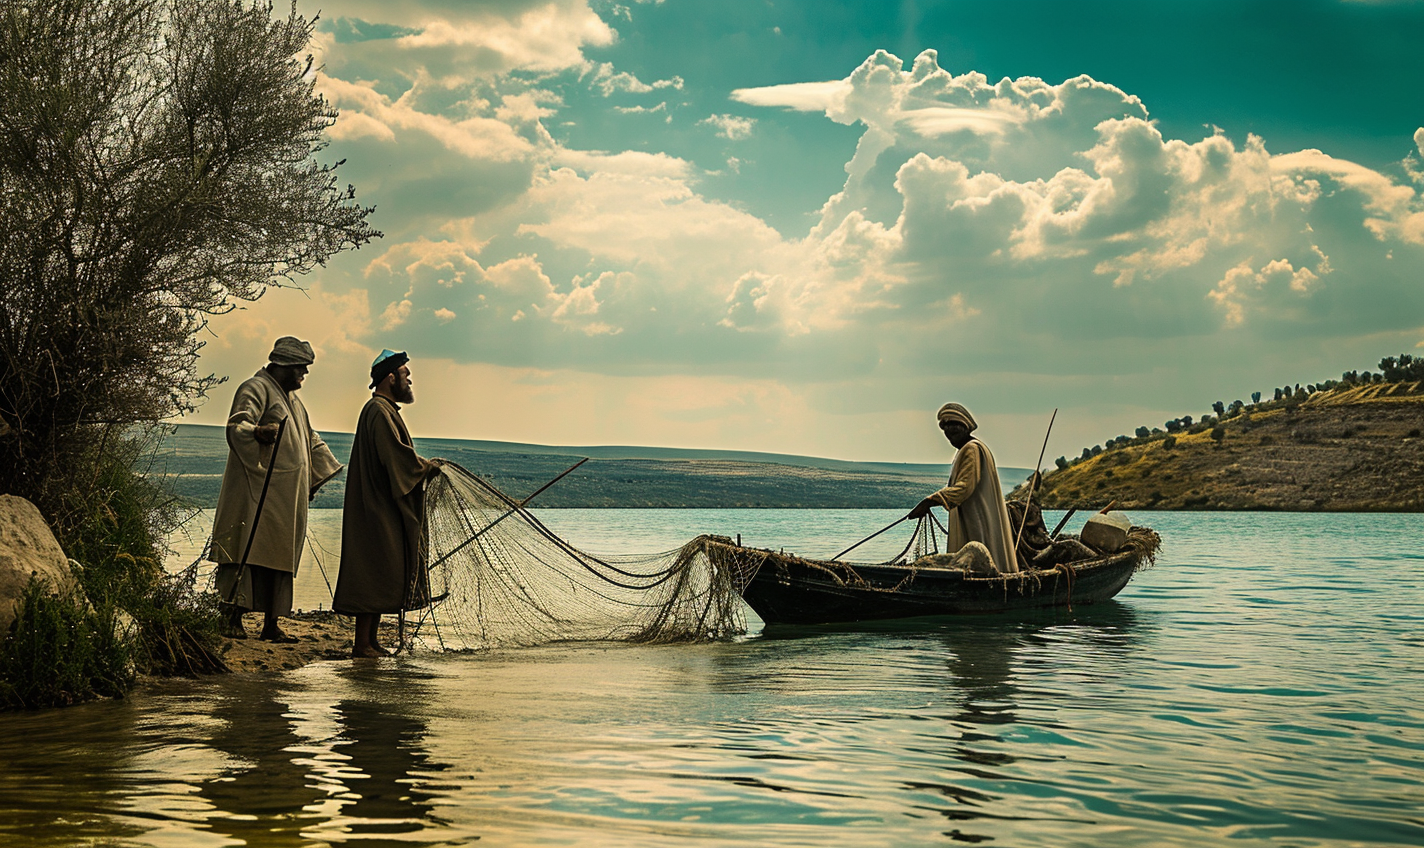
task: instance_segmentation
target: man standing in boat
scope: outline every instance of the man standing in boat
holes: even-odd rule
[[[951,552],[963,551],[966,545],[977,542],[987,550],[994,573],[1014,573],[1019,570],[1010,531],[1010,521],[1003,497],[995,460],[987,446],[972,435],[978,423],[963,405],[946,402],[937,413],[938,423],[945,436],[957,450],[948,485],[920,501],[907,515],[911,518],[920,518],[928,514],[934,506],[943,506],[948,512],[949,548]]]
[[[439,461],[419,457],[398,406],[415,402],[407,354],[386,349],[374,361],[371,368],[372,396],[361,411],[353,441],[344,503],[341,564],[332,606],[337,613],[355,616],[354,658],[390,655],[377,641],[380,615],[422,608],[430,603],[423,531],[424,483],[439,468]]]

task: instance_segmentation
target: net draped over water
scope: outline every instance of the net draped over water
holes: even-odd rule
[[[430,606],[411,615],[420,642],[443,649],[475,649],[579,640],[658,642],[714,640],[746,632],[734,563],[710,550],[701,536],[677,550],[645,555],[597,556],[574,548],[507,495],[457,464],[446,462],[426,487],[425,514]]]

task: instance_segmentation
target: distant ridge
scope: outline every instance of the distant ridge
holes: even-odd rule
[[[760,452],[626,446],[554,446],[486,440],[416,438],[420,454],[455,461],[515,497],[524,497],[584,456],[591,460],[538,497],[537,505],[546,507],[853,508],[907,508],[946,481],[951,453],[947,446],[944,464],[860,462]],[[223,427],[180,423],[162,446],[158,472],[165,475],[174,493],[199,506],[210,507],[215,503],[227,452]],[[340,507],[344,490],[343,476],[321,490],[314,507]],[[323,438],[342,462],[349,456],[352,434],[322,432]],[[1029,469],[1000,468],[1000,479],[1006,491],[1029,475]]]
[[[1112,501],[1121,509],[1424,512],[1424,381],[1361,384],[1346,384],[1223,410],[1226,415],[1182,426],[1171,433],[1156,432],[1113,440],[1109,448],[1067,464],[1044,476],[1038,498],[1044,508],[1099,508]]]

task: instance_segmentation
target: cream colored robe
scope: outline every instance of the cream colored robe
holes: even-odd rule
[[[1007,509],[1003,498],[995,461],[987,446],[972,438],[955,456],[948,485],[931,495],[948,510],[949,551],[957,551],[970,541],[981,542],[988,550],[999,573],[1014,573],[1019,570],[1016,556],[1012,554],[1014,548]]]
[[[295,575],[305,543],[309,501],[317,489],[343,468],[321,438],[311,427],[306,410],[294,392],[288,393],[263,369],[237,388],[225,430],[229,451],[214,521],[213,543],[208,559],[220,563],[241,563],[250,535],[253,539],[246,563]],[[253,435],[257,426],[287,420],[274,462],[272,445],[260,444]],[[260,520],[255,519],[269,465],[273,468]],[[255,520],[257,534],[251,535]]]

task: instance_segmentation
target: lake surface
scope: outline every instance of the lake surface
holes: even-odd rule
[[[959,843],[1024,846],[1424,846],[1424,516],[1136,513],[1165,539],[1156,567],[1138,574],[1114,603],[1049,613],[827,628],[766,629],[751,615],[746,638],[693,646],[564,645],[487,653],[319,663],[293,672],[152,683],[128,699],[43,714],[0,714],[0,844],[140,846],[311,845],[611,845],[915,846]],[[744,542],[826,557],[895,519],[894,511],[544,511],[542,520],[582,548],[607,553],[672,549],[701,531],[743,536]],[[330,605],[319,569],[307,564],[298,580],[298,606]],[[339,539],[339,514],[321,512],[312,533],[329,550]],[[905,542],[887,538],[882,555]],[[334,583],[334,556],[323,563]]]

